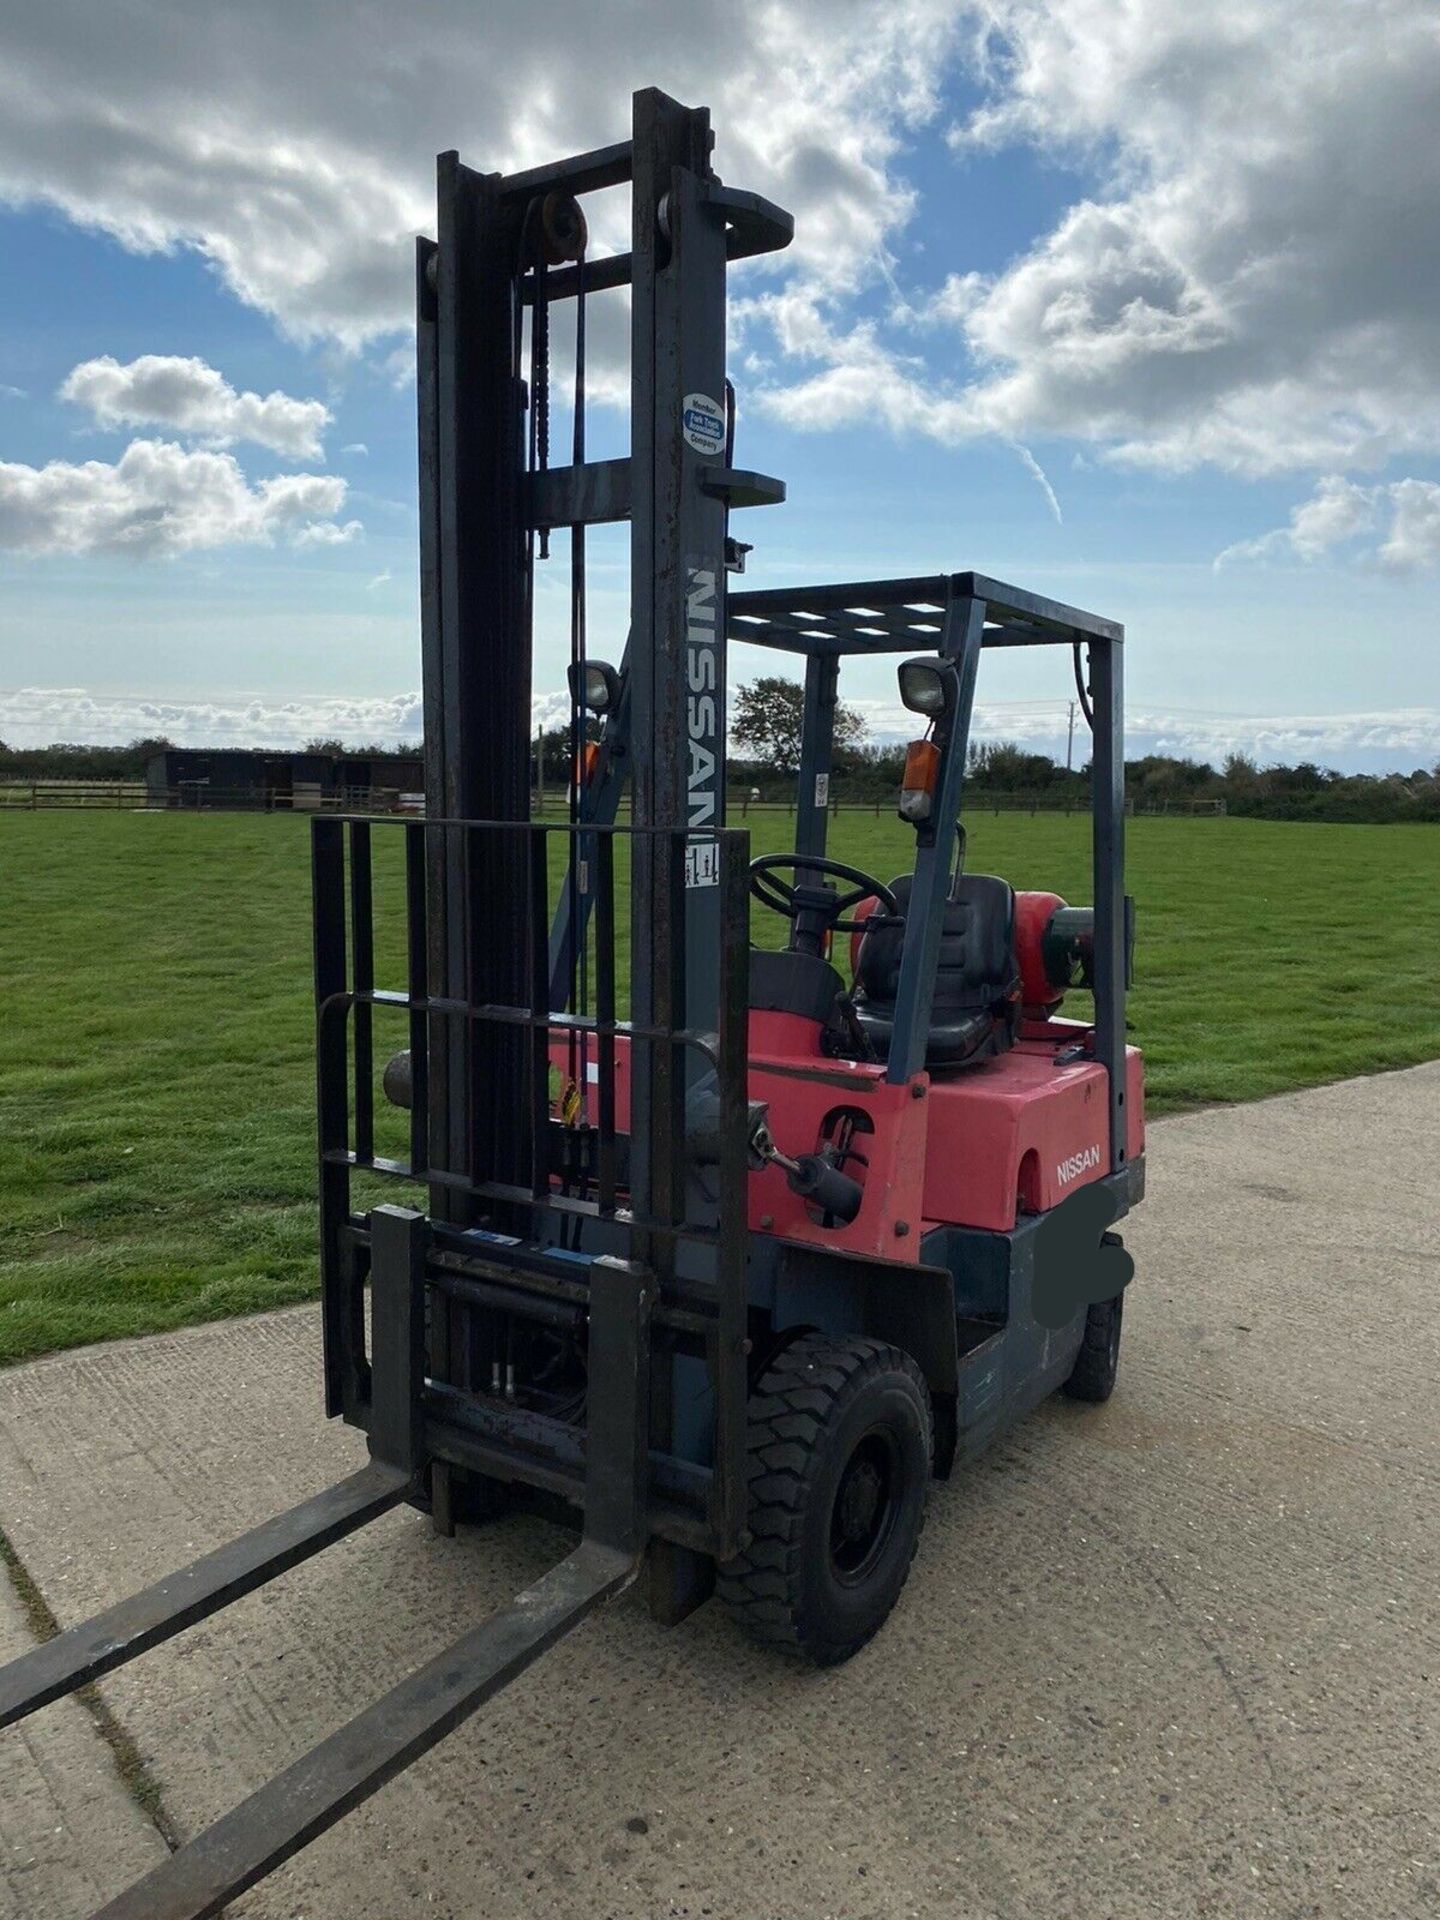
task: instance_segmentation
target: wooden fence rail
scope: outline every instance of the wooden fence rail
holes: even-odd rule
[[[252,788],[216,788],[197,783],[152,790],[142,782],[0,781],[0,810],[90,809],[131,810],[396,813],[421,811],[420,796],[385,788],[349,788],[322,795],[314,792],[288,793]],[[966,795],[966,814],[1011,812],[1089,814],[1088,795],[993,793],[971,786]],[[750,818],[793,817],[794,802],[760,800],[741,790],[728,795],[727,814],[733,824]],[[1126,801],[1127,813],[1216,816],[1225,814],[1225,800],[1138,803],[1133,799]],[[894,812],[894,796],[836,796],[830,804],[831,817],[862,815],[878,818]],[[543,797],[539,817],[564,818],[567,802],[552,791]]]
[[[328,811],[392,813],[411,810],[414,799],[393,789],[347,788],[326,795],[269,791],[255,788],[218,788],[196,783],[154,790],[142,782],[33,781],[29,782],[0,782],[0,810],[86,809],[164,811],[251,811],[309,813]]]

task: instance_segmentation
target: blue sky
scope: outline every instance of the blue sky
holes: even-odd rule
[[[1230,748],[1378,771],[1440,761],[1435,569],[1440,559],[1440,309],[1434,301],[1440,48],[1433,10],[1415,0],[1382,0],[1364,48],[1345,0],[1216,5],[1203,43],[1173,0],[994,0],[984,9],[932,0],[877,6],[624,9],[634,49],[591,10],[367,6],[381,41],[266,0],[235,14],[138,0],[114,33],[61,4],[0,30],[10,87],[0,146],[0,733],[10,743],[165,731],[180,739],[397,738],[419,724],[413,390],[408,381],[409,233],[425,223],[434,150],[455,143],[473,164],[512,166],[623,134],[630,86],[652,80],[714,109],[721,172],[792,206],[799,230],[791,256],[731,276],[742,461],[787,478],[790,503],[746,518],[755,585],[975,567],[1126,621],[1133,752],[1158,748],[1217,758]],[[1037,656],[998,662],[980,690],[982,731],[1063,746],[1065,663]],[[625,625],[623,547],[596,539],[591,648],[618,652]],[[539,602],[536,693],[562,685],[566,567],[562,544]],[[843,687],[881,733],[903,730],[888,669],[873,664]],[[602,320],[595,301],[598,382],[620,375],[621,310]],[[711,12],[737,57],[721,80],[706,55]],[[622,433],[623,416],[598,405],[591,450]]]

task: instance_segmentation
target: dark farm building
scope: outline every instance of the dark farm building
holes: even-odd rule
[[[193,807],[246,807],[313,811],[323,807],[399,807],[401,794],[418,794],[423,788],[423,765],[419,756],[380,752],[342,754],[233,749],[170,749],[155,754],[148,762],[146,776],[151,804]]]

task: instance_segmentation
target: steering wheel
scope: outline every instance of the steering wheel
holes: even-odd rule
[[[776,868],[832,877],[853,883],[850,890],[834,896],[829,928],[849,933],[863,930],[865,923],[839,917],[873,895],[887,914],[899,917],[900,907],[891,889],[863,870],[820,856],[781,853],[759,856],[749,864],[749,892],[765,906],[793,922],[802,911],[814,910],[814,902],[799,899],[800,888],[777,877]]]

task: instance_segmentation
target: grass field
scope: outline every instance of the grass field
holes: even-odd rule
[[[0,1362],[77,1343],[262,1308],[303,1298],[315,1288],[312,1029],[309,989],[308,834],[303,820],[272,816],[34,813],[5,820],[0,838]],[[1140,818],[1130,824],[1129,880],[1140,915],[1133,1037],[1146,1051],[1151,1113],[1200,1102],[1237,1100],[1440,1056],[1440,839],[1431,829]],[[1088,900],[1088,820],[979,814],[971,824],[969,866]],[[908,862],[901,824],[858,814],[837,822],[834,853],[888,877]],[[755,852],[779,848],[789,823],[778,815],[750,822]]]

